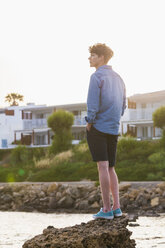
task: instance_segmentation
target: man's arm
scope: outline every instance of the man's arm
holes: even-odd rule
[[[95,122],[96,115],[99,110],[100,96],[100,92],[99,81],[95,75],[93,74],[90,79],[89,89],[88,89],[87,106],[87,117],[86,115],[85,119],[88,123],[89,124],[94,124]]]

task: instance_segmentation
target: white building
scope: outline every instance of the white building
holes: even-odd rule
[[[75,117],[74,123],[72,127],[72,132],[75,141],[80,140],[86,137],[86,133],[85,128],[86,126],[85,117],[87,113],[86,107],[86,103],[73,104],[52,106],[40,105],[36,105],[32,103],[25,106],[13,106],[0,109],[0,148],[6,148],[15,147],[15,144],[18,144],[18,140],[22,144],[33,146],[47,146],[51,144],[53,132],[51,130],[47,125],[47,120],[48,116],[52,114],[55,110],[62,109],[72,112]],[[161,137],[161,129],[153,127],[152,114],[155,110],[161,106],[165,105],[165,91],[159,91],[150,93],[133,95],[133,96],[127,98],[127,108],[124,115],[121,119],[121,122],[119,131],[121,134],[128,133],[140,139],[157,138]]]
[[[162,133],[160,128],[156,128],[153,126],[152,113],[158,108],[162,106],[165,106],[165,89],[164,91],[160,91],[142,94],[137,94],[127,98],[127,108],[125,113],[121,121],[121,133],[123,134],[127,132],[128,133],[140,139],[144,139],[159,138],[161,137]]]
[[[51,141],[51,137],[53,133],[47,125],[47,120],[48,116],[52,114],[55,110],[62,109],[69,111],[73,113],[75,117],[74,123],[72,127],[72,132],[75,140],[79,140],[85,137],[85,120],[84,118],[86,114],[86,103],[82,104],[73,104],[67,105],[49,106],[43,105],[27,104],[27,106],[13,106],[2,109],[0,109],[0,148],[7,148],[14,147],[18,142],[18,141],[22,144],[34,146],[50,145]]]

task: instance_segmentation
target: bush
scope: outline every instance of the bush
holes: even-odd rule
[[[17,167],[9,168],[1,168],[0,166],[0,182],[19,182],[26,181],[26,180],[28,176],[30,171],[29,169],[27,170],[23,168],[15,168]]]
[[[43,157],[47,155],[47,149],[43,148],[30,148],[20,145],[22,146],[17,146],[16,148],[12,149],[10,159],[10,164],[17,167],[21,166],[34,165],[34,162],[37,161]]]
[[[155,153],[151,154],[148,158],[149,161],[154,164],[163,163],[165,164],[165,152],[163,151],[162,151]]]
[[[32,148],[18,147],[12,150],[13,167],[8,168],[0,168],[0,181],[47,181],[77,181],[85,179],[90,180],[98,181],[98,172],[96,162],[93,162],[87,143],[83,141],[78,145],[74,145],[70,150],[54,155],[48,156],[48,148]],[[160,141],[138,141],[132,138],[123,138],[119,140],[117,153],[116,170],[120,181],[135,181],[158,180],[164,180],[165,176],[165,152],[160,149]]]
[[[56,112],[55,112],[50,116],[49,117],[47,123],[48,121],[48,126],[52,129],[54,133],[53,140],[52,144],[50,148],[50,153],[56,154],[60,152],[65,151],[71,148],[72,144],[71,145],[72,141],[73,137],[72,138],[71,128],[73,124],[74,120],[74,116],[72,113],[65,111],[61,109]]]
[[[28,165],[26,164],[30,161],[28,160],[31,160],[32,154],[29,153],[31,152],[29,152],[27,147],[25,146],[19,146],[17,147],[12,150],[10,160],[11,158],[11,164],[15,166],[17,166]]]

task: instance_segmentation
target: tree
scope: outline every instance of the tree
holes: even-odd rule
[[[155,110],[152,116],[153,122],[154,122],[154,126],[162,129],[163,133],[161,143],[163,146],[164,148],[165,146],[165,106],[163,106]]]
[[[5,98],[5,102],[7,102],[11,105],[9,106],[18,106],[19,105],[18,102],[23,101],[24,96],[16,93],[12,93],[8,94]]]
[[[71,146],[72,137],[71,128],[73,124],[74,120],[74,116],[72,113],[62,110],[57,110],[59,111],[55,112],[50,116],[49,117],[47,122],[49,127],[53,130],[55,134],[54,135],[52,145],[50,151],[52,153],[56,154],[63,151],[68,150]]]

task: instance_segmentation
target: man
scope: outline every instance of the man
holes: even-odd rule
[[[98,213],[93,215],[93,218],[99,218],[112,219],[115,217],[122,216],[122,212],[120,208],[118,178],[115,171],[116,152],[120,119],[123,114],[126,107],[126,99],[125,84],[119,75],[113,71],[111,66],[107,65],[108,62],[113,55],[113,51],[109,47],[104,44],[99,43],[90,47],[89,48],[90,56],[89,58],[90,66],[96,68],[96,71],[91,75],[88,93],[87,104],[87,115],[85,118],[87,122],[86,130],[87,134],[87,141],[93,159],[97,164],[98,168],[100,185],[102,194],[103,206]],[[113,202],[113,210],[110,201],[110,191],[112,192]]]

